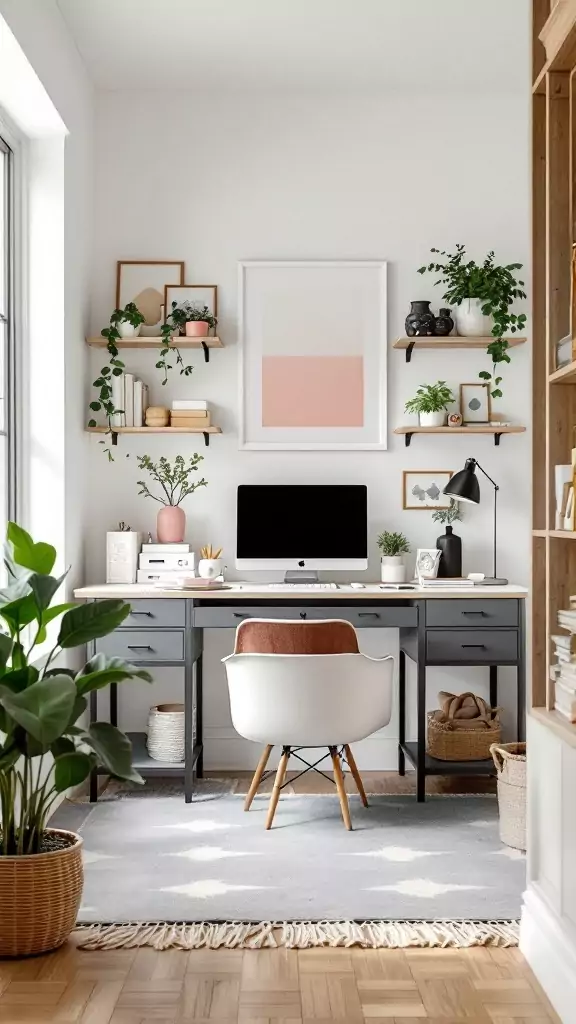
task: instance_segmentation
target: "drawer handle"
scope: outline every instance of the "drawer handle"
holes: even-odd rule
[[[246,619],[252,617],[248,614],[234,612],[234,617],[241,619]]]
[[[483,617],[487,614],[485,611],[481,611],[463,610],[461,614],[467,616],[479,616]]]
[[[307,615],[308,614],[304,611],[301,611],[299,614],[301,619],[306,619]]]
[[[151,651],[154,649],[149,645],[127,645],[128,649],[131,650],[142,650]]]
[[[130,616],[145,616],[152,617],[152,612],[148,611],[144,611],[132,610],[130,614],[132,615]]]
[[[461,644],[462,649],[463,648],[479,648],[484,649],[486,645],[484,644]]]
[[[374,612],[359,612],[358,615],[360,617],[380,617],[380,613]]]

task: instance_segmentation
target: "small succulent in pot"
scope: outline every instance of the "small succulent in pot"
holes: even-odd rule
[[[455,401],[454,396],[445,381],[439,381],[431,386],[423,384],[417,389],[416,396],[405,404],[405,411],[419,414],[419,422],[421,426],[445,426],[448,404]]]

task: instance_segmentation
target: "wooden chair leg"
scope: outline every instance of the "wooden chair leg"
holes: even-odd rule
[[[352,826],[348,802],[343,774],[339,755],[336,747],[330,747],[330,753],[332,758],[335,780],[341,807],[342,816],[347,830],[352,830]]]
[[[265,826],[267,830],[271,829],[285,776],[290,755],[290,748],[284,747],[278,767],[273,789],[271,795],[268,813]]]
[[[364,807],[368,807],[368,802],[361,776],[359,772],[351,749],[349,745],[345,745],[344,747],[346,759],[355,782]]]
[[[258,789],[273,747],[273,745],[267,745],[262,754],[255,772],[248,792],[245,800],[244,811],[248,811],[252,803]]]

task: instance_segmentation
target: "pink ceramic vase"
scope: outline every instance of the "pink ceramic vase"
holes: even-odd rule
[[[204,337],[208,335],[209,325],[207,321],[187,321],[185,327],[185,332],[187,337]]]
[[[184,540],[186,525],[186,514],[180,506],[168,506],[163,507],[158,513],[157,520],[157,540],[161,543],[179,543]]]

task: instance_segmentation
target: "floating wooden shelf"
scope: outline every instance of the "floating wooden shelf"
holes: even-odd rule
[[[493,336],[468,338],[459,336],[425,336],[421,337],[401,337],[392,345],[396,349],[406,349],[406,362],[410,362],[413,348],[430,349],[450,348],[467,349],[485,348],[496,340]],[[510,347],[514,347],[526,342],[527,338],[519,335],[506,338]]]
[[[525,433],[526,427],[520,426],[477,425],[479,426],[443,427],[432,427],[406,426],[395,428],[394,434],[405,435],[405,444],[407,448],[410,444],[413,434],[486,434],[493,435],[495,445],[499,445],[501,434]]]
[[[113,445],[117,443],[117,436],[120,434],[137,434],[141,435],[160,434],[202,434],[204,437],[205,445],[209,446],[209,435],[223,433],[219,426],[199,427],[114,427],[110,429],[105,426],[89,427],[85,429],[90,433],[102,434],[111,433]]]
[[[531,716],[546,726],[573,747],[576,747],[576,726],[557,711],[540,707],[533,707],[530,711]]]
[[[194,337],[181,336],[170,339],[173,347],[203,349],[205,362],[209,362],[210,354],[210,349],[224,347],[222,340],[217,336]],[[115,344],[118,349],[156,350],[165,343],[162,337],[139,337],[118,339]],[[86,338],[86,342],[90,347],[105,348],[108,343],[106,338],[100,336]]]
[[[560,530],[551,530],[541,529],[541,530],[532,530],[532,536],[542,538],[550,537],[551,538],[571,540],[576,540],[576,531]]]
[[[568,364],[555,371],[549,375],[549,383],[554,384],[571,384],[576,383],[576,361],[573,361]]]

